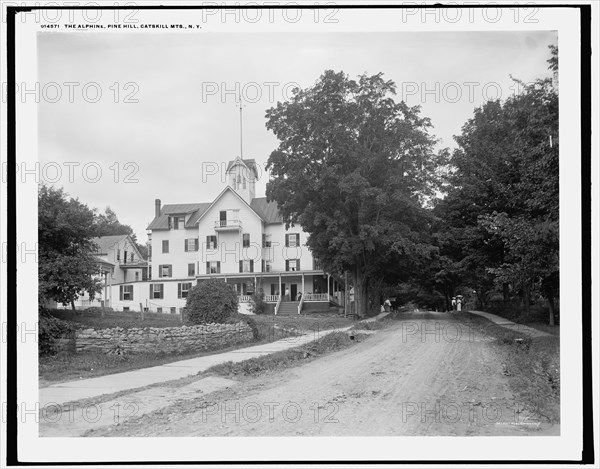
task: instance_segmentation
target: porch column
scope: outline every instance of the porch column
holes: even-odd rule
[[[109,305],[112,309],[113,306],[112,301],[112,268],[110,273],[109,271],[108,279],[109,281]]]
[[[330,274],[327,274],[327,292],[328,298],[329,300],[330,292]]]
[[[279,283],[279,287],[278,292],[279,290],[279,295],[281,295],[282,297],[283,294],[281,290],[282,288],[281,275],[280,273],[278,277]]]
[[[302,274],[302,289],[301,291],[303,296],[304,296],[305,290],[305,276],[303,272]]]
[[[254,275],[254,293],[256,294],[258,289],[257,286],[258,288],[257,281],[257,277],[258,276]]]
[[[104,286],[103,301],[105,306],[107,306],[106,304],[108,296],[108,272],[106,271],[104,271]]]

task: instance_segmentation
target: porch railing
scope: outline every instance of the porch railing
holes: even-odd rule
[[[282,298],[282,296],[280,295],[278,295],[278,300],[277,302],[274,310],[274,314],[277,315],[281,304]]]
[[[307,293],[302,296],[302,300],[309,301],[329,301],[330,297],[327,293]]]
[[[268,303],[277,303],[279,299],[280,295],[266,295],[265,297],[265,301]]]
[[[252,297],[251,295],[240,295],[238,298],[240,303],[246,303],[251,301]]]

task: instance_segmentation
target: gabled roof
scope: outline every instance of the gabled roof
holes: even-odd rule
[[[101,255],[108,254],[109,251],[116,248],[116,245],[121,241],[129,235],[113,235],[109,236],[98,237],[91,240],[98,246],[97,254]]]
[[[241,201],[245,204],[263,221],[265,221],[261,214],[257,212],[253,209],[251,205],[246,202],[231,186],[226,186],[225,188],[206,209],[203,214],[198,217],[197,223],[208,210],[228,191],[230,191]]]
[[[195,203],[191,204],[176,204],[164,205],[161,210],[161,214],[152,221],[147,228],[149,230],[168,230],[168,219],[169,215],[180,214],[187,214],[192,213],[186,224],[187,228],[193,227],[199,218],[210,205],[210,203]]]
[[[127,238],[130,244],[135,251],[139,259],[143,259],[143,257],[139,251],[135,243],[131,238],[130,235],[111,235],[109,236],[98,237],[91,240],[99,247],[96,252],[96,256],[103,255],[107,255],[110,250],[114,250],[121,241]]]
[[[258,178],[258,171],[256,161],[253,159],[242,159],[238,157],[234,160],[228,162],[227,171],[225,172],[229,172],[229,171],[238,161],[243,163],[247,168],[253,171],[256,178]]]
[[[277,203],[273,201],[267,202],[266,196],[261,198],[256,198],[252,199],[250,206],[256,212],[260,215],[264,222],[269,224],[274,223],[282,223],[283,221],[278,209]]]

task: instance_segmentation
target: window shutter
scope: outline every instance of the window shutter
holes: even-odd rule
[[[180,283],[178,283],[178,298],[179,298],[183,297],[181,296],[182,284]]]
[[[210,274],[210,262],[206,262],[206,274]]]
[[[265,262],[264,258],[261,262],[261,271],[264,272],[265,272]]]
[[[187,239],[184,239],[184,252],[188,252],[188,246]]]
[[[149,298],[152,299],[153,299],[153,284],[149,284]]]
[[[285,236],[285,247],[289,247],[289,236],[287,233]]]
[[[123,286],[122,284],[119,288],[119,297],[120,301],[123,301]]]
[[[160,298],[163,299],[164,291],[164,284],[160,284]]]
[[[297,259],[296,262],[296,270],[299,271],[300,271],[300,259]]]
[[[221,273],[221,266],[220,261],[217,261],[217,273]]]
[[[254,261],[252,260],[250,260],[250,272],[254,272]]]
[[[239,262],[239,271],[240,273],[243,272],[243,262],[241,259]]]
[[[197,251],[199,250],[199,238],[195,238],[194,241],[194,250]]]
[[[288,271],[289,271],[289,260],[286,260],[285,263],[285,270]]]
[[[300,245],[300,234],[296,234],[295,237],[296,235],[296,247],[299,247]]]

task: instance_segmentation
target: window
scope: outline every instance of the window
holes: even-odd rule
[[[272,267],[271,263],[263,259],[262,262],[262,272],[271,272]]]
[[[150,284],[150,298],[155,299],[163,299],[164,295],[164,291],[163,284]]]
[[[172,277],[172,265],[159,265],[159,277]]]
[[[193,277],[195,276],[195,264],[193,263],[189,263],[188,266],[188,276]]]
[[[220,273],[220,261],[209,261],[211,262],[206,262],[206,272],[207,274],[211,274]]]
[[[169,253],[169,240],[163,240],[162,243],[162,253]]]
[[[254,261],[252,260],[243,260],[239,261],[239,272],[254,272]]]
[[[123,307],[123,312],[127,312],[131,310],[130,309],[129,307]]]
[[[125,249],[124,254],[124,263],[128,263],[127,262],[128,255],[127,257],[128,252]]]
[[[152,244],[150,243],[147,244],[148,254],[148,260],[149,262],[152,258]]]
[[[134,262],[134,254],[132,251],[130,258],[130,262]]]
[[[245,233],[242,235],[243,245],[242,247],[249,247],[250,245],[250,235],[251,234]]]
[[[176,217],[171,217],[172,221],[172,228],[176,230],[183,229],[184,227],[185,221],[185,217],[181,216],[174,216]]]
[[[133,299],[133,285],[120,285],[119,292],[120,301],[132,301]]]
[[[170,307],[170,313],[172,314],[176,314],[177,310],[176,312],[176,307]]]
[[[198,238],[189,238],[184,240],[184,251],[187,252],[198,251],[199,247],[199,242]]]
[[[286,234],[285,237],[285,246],[288,247],[296,247],[300,246],[300,236],[297,232],[296,234]]]
[[[117,249],[116,256],[116,260],[119,261],[120,261],[120,249]]]
[[[161,313],[163,312],[162,307],[158,307],[157,309],[157,313]]]
[[[179,283],[178,286],[178,298],[187,298],[188,293],[191,289],[192,287],[192,283],[190,282],[187,282],[183,283]]]
[[[207,249],[216,249],[217,245],[217,236],[213,235],[209,236],[207,236],[206,239]]]
[[[136,271],[135,274],[135,280],[136,282],[139,281],[139,272]]]
[[[262,236],[263,244],[263,248],[270,248],[272,244],[271,239],[271,234],[263,234]]]
[[[286,260],[285,265],[286,263],[286,271],[299,271],[300,269],[300,259],[289,259],[291,260]]]

